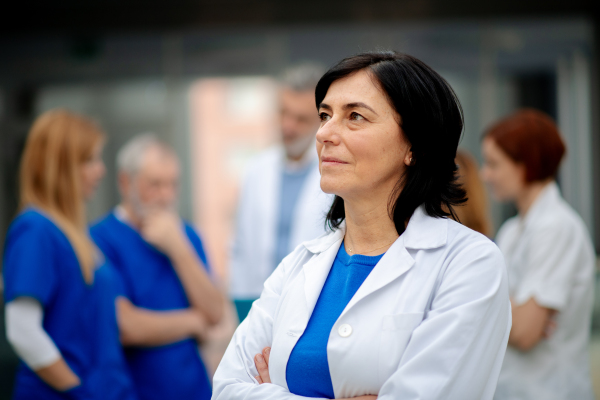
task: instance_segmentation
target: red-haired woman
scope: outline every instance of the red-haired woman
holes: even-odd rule
[[[495,399],[543,400],[593,399],[589,367],[588,347],[593,296],[594,252],[589,235],[581,218],[562,198],[555,180],[560,162],[565,152],[565,146],[552,119],[544,113],[526,108],[494,124],[485,134],[482,145],[485,162],[482,171],[482,178],[489,183],[496,199],[516,204],[518,214],[504,223],[497,236],[497,243],[504,254],[509,272],[509,277],[513,322],[507,351],[498,384]]]

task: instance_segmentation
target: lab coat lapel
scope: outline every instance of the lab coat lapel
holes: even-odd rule
[[[435,218],[427,215],[422,205],[415,210],[404,233],[400,236],[388,250],[363,283],[345,309],[342,316],[359,301],[400,277],[413,267],[415,261],[406,248],[417,249],[432,249],[445,245],[447,241],[447,227],[448,221],[444,218]]]
[[[282,386],[288,389],[286,378],[287,363],[294,347],[306,328],[335,258],[343,237],[343,231],[339,230],[330,234],[308,242],[302,243],[313,256],[302,266],[302,275],[298,277],[304,279],[303,286],[294,286],[288,294],[293,305],[282,317],[285,330],[279,335],[274,338],[273,347],[278,349],[272,353],[270,368],[272,382]]]
[[[304,265],[303,270],[305,279],[304,288],[305,299],[309,317],[312,313],[321,292],[326,279],[335,259],[340,246],[343,239],[344,233],[342,229],[338,229],[333,233],[323,238],[325,242],[321,249],[323,250],[317,254],[308,262]]]
[[[392,282],[404,274],[414,265],[415,261],[408,252],[405,247],[403,238],[400,236],[388,250],[375,267],[366,279],[343,311],[342,316],[357,303],[367,296]]]

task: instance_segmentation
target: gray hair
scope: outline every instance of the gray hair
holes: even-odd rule
[[[325,68],[320,64],[313,62],[306,62],[297,64],[286,69],[281,75],[280,80],[281,85],[288,87],[295,91],[314,91],[318,82],[325,72]]]
[[[158,138],[154,133],[145,133],[136,136],[128,141],[118,152],[116,159],[117,170],[120,172],[124,172],[130,175],[134,175],[140,170],[145,154],[150,148],[157,147],[166,153],[176,158],[177,158],[175,151],[169,146]]]

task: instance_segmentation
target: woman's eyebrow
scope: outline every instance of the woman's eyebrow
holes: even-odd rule
[[[354,103],[349,103],[344,106],[344,109],[349,110],[347,109],[360,108],[364,108],[369,110],[375,114],[378,115],[378,113],[372,108],[366,104],[362,102],[352,102]]]
[[[348,103],[342,107],[346,110],[356,108],[364,108],[369,110],[375,114],[378,115],[378,113],[372,108],[366,104],[362,102],[354,102],[352,103]],[[321,103],[318,108],[321,109],[332,110],[332,107],[325,103]]]

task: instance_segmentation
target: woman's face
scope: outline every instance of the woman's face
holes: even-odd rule
[[[386,196],[386,200],[403,173],[411,158],[410,145],[404,136],[399,123],[400,117],[389,103],[385,95],[375,84],[367,71],[363,70],[333,82],[319,108],[321,124],[316,136],[321,176],[321,187],[324,192],[335,194],[346,200],[377,196]]]
[[[81,169],[81,183],[82,193],[85,200],[90,200],[93,196],[99,183],[105,174],[106,170],[102,157],[102,153],[104,145],[104,142],[99,142],[94,147],[91,157],[82,164]]]
[[[481,172],[481,177],[490,187],[494,198],[499,201],[515,201],[526,186],[525,181],[525,166],[512,160],[496,143],[492,138],[485,138],[482,143],[482,151],[484,159],[484,163]]]

